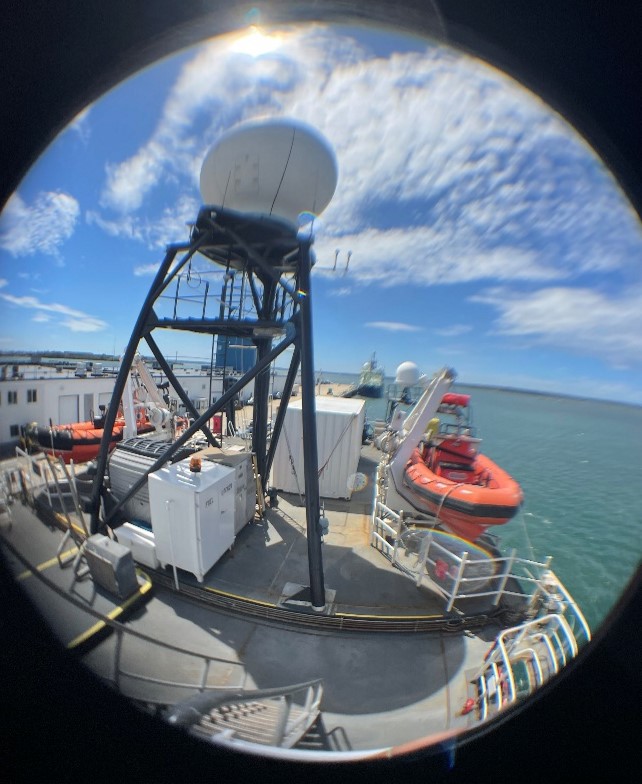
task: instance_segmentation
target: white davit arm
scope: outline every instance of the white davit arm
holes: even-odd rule
[[[419,444],[429,422],[436,414],[444,396],[455,379],[455,371],[449,368],[444,368],[436,374],[402,423],[396,438],[398,445],[389,462],[389,468],[397,488],[401,487],[404,469],[413,451]]]
[[[138,374],[139,382],[145,388],[146,392],[144,403],[153,403],[160,407],[165,407],[165,404],[160,393],[159,394],[158,388],[140,354],[136,354],[131,368]]]
[[[123,413],[125,420],[125,425],[122,438],[127,439],[137,436],[136,415],[134,407],[132,378],[130,369],[122,398]]]
[[[136,401],[139,405],[143,403],[150,419],[158,430],[172,418],[151,375],[140,354],[136,354],[127,381],[123,396],[123,411],[125,419],[124,439],[137,436],[137,427],[136,406],[134,402],[134,386],[133,373],[137,375],[136,382],[137,390]]]

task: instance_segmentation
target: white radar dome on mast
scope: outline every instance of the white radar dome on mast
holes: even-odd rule
[[[209,150],[202,165],[200,177],[200,190],[204,204],[218,206],[244,212],[271,216],[283,219],[297,225],[298,216],[305,211],[317,215],[329,204],[337,185],[338,168],[335,154],[328,141],[312,127],[299,121],[282,118],[272,118],[242,124],[225,133]]]
[[[421,374],[418,367],[414,362],[407,361],[402,363],[397,367],[395,381],[399,384],[406,386],[412,386],[416,385],[420,382]]]

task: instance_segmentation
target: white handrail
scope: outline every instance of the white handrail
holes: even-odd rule
[[[486,559],[474,559],[465,551],[459,556],[433,539],[430,545],[432,552],[442,554],[456,570],[451,573],[450,588],[431,580],[431,587],[438,591],[447,601],[447,609],[451,610],[457,600],[472,597],[493,597],[493,605],[498,606],[503,596],[522,598],[532,604],[533,597],[540,596],[544,603],[559,601],[556,591],[562,596],[560,615],[573,617],[579,624],[585,643],[591,639],[590,628],[578,606],[561,582],[550,569],[550,556],[541,562],[516,556],[515,549],[509,555]],[[431,558],[426,547],[425,558],[420,558],[414,570],[399,559],[401,534],[410,531],[424,531],[426,537],[430,536],[430,528],[411,528],[405,525],[402,514],[396,512],[385,505],[380,499],[378,483],[371,519],[371,544],[379,550],[399,568],[420,584],[425,577],[431,578],[426,567],[435,565],[435,557]],[[480,577],[467,575],[466,569],[480,564],[491,565],[494,573],[488,576],[489,589],[468,591],[466,587],[479,582]],[[575,655],[577,648],[576,638],[567,623],[564,632]],[[511,579],[518,590],[508,588]],[[387,541],[386,536],[394,542]]]

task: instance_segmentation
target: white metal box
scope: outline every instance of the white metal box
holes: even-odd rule
[[[201,582],[208,571],[234,543],[234,481],[235,469],[212,462],[202,461],[201,472],[190,471],[190,459],[188,458],[149,474],[148,481],[151,514],[157,558],[162,566],[170,564],[190,572]]]
[[[159,562],[156,553],[155,539],[153,532],[131,523],[125,523],[115,529],[115,534],[117,541],[129,548],[135,561],[154,569],[159,568]]]
[[[365,401],[361,399],[343,398],[318,395],[315,399],[316,410],[317,442],[320,496],[328,498],[349,498],[352,492],[350,479],[357,472],[362,443],[365,418]],[[285,492],[305,494],[303,446],[302,403],[300,399],[289,403],[285,416],[283,428],[275,452],[270,481],[272,487]]]

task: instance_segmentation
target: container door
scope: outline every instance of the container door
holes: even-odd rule
[[[90,420],[93,414],[93,393],[85,393],[83,396],[84,401],[83,406],[83,420],[86,421]]]
[[[79,399],[78,395],[61,395],[59,399],[59,407],[58,424],[67,424],[79,422]]]

